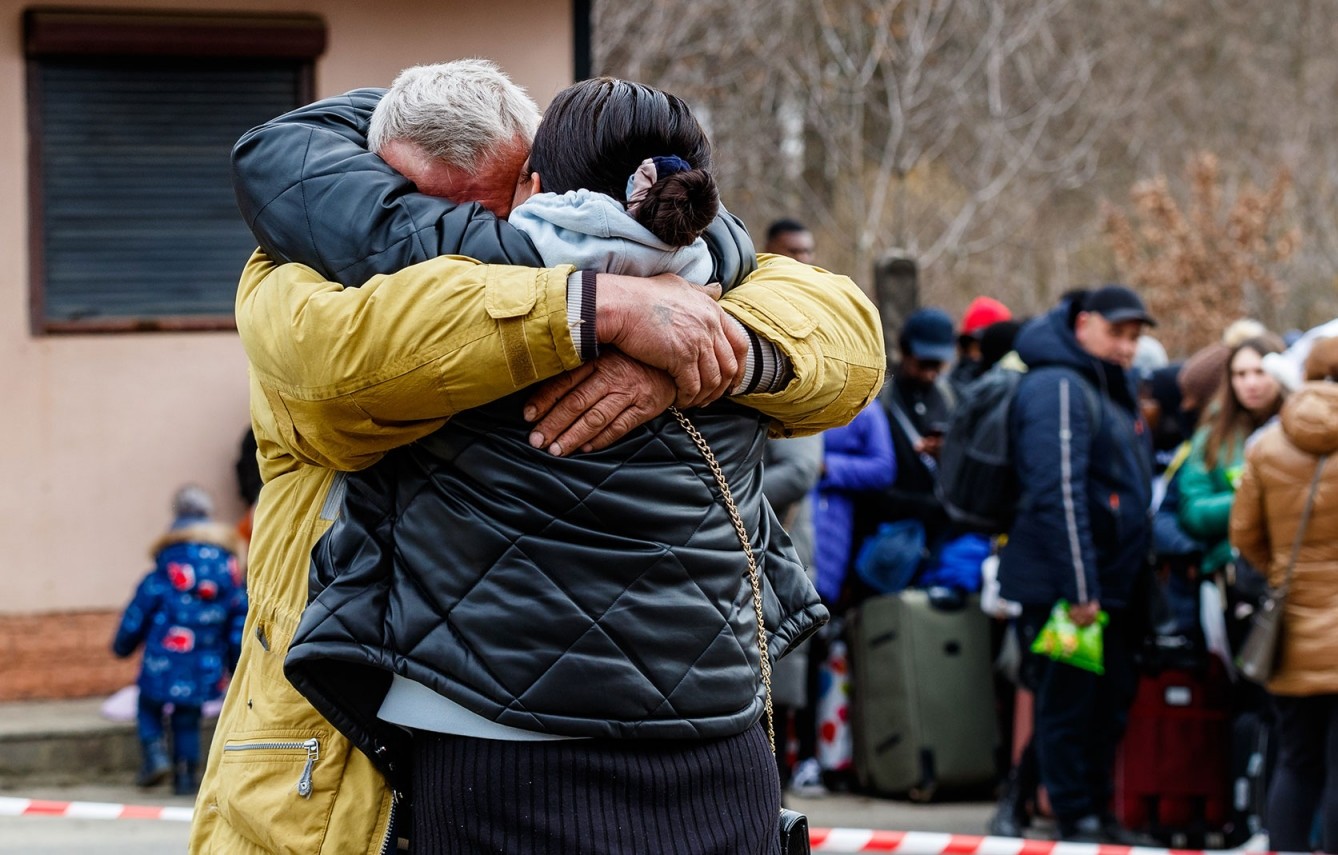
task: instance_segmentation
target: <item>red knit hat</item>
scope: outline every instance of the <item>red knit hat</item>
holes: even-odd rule
[[[989,297],[981,296],[976,298],[970,303],[963,316],[959,335],[976,336],[986,327],[998,322],[1012,319],[1011,311],[1001,302]]]

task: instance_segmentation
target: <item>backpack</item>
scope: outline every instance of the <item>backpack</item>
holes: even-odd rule
[[[1020,493],[1011,444],[1010,427],[1011,406],[1024,372],[997,364],[963,389],[946,431],[938,463],[937,495],[952,522],[962,529],[991,535],[1007,533],[1014,518]],[[1074,374],[1078,379],[1095,425],[1100,422],[1100,404],[1090,383]]]

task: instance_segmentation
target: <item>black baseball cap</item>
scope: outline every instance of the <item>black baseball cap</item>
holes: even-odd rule
[[[952,317],[942,310],[935,308],[922,308],[911,314],[906,320],[900,335],[900,344],[913,357],[921,360],[943,362],[951,360],[955,354],[956,334]]]
[[[1156,322],[1150,315],[1141,299],[1136,292],[1122,285],[1110,284],[1090,292],[1082,303],[1082,311],[1099,313],[1112,324],[1130,321],[1138,321],[1149,326],[1157,326]]]

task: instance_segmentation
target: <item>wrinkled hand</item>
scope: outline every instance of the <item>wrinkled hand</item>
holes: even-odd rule
[[[524,414],[528,421],[539,421],[530,437],[531,446],[548,449],[553,455],[564,456],[577,450],[590,451],[605,448],[638,426],[661,414],[674,402],[676,391],[674,380],[664,371],[647,366],[616,350],[609,349],[600,354],[595,360],[545,382],[526,404]]]
[[[1087,627],[1096,621],[1100,610],[1100,603],[1095,600],[1080,604],[1071,604],[1068,609],[1069,615],[1075,625],[1079,627]]]
[[[738,381],[748,349],[747,337],[716,302],[722,292],[719,285],[697,287],[670,273],[647,279],[600,273],[597,280],[597,307],[596,328],[600,343],[613,346],[646,365],[666,371],[673,379],[677,391],[675,403],[685,408],[702,406],[726,394]]]

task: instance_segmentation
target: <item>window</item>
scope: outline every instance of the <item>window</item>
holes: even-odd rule
[[[325,25],[316,16],[201,15],[29,9],[25,16],[30,142],[30,255],[32,324],[35,332],[130,331],[232,328],[236,279],[255,242],[237,211],[231,186],[229,156],[232,145],[245,130],[311,100],[314,59],[325,49]]]

